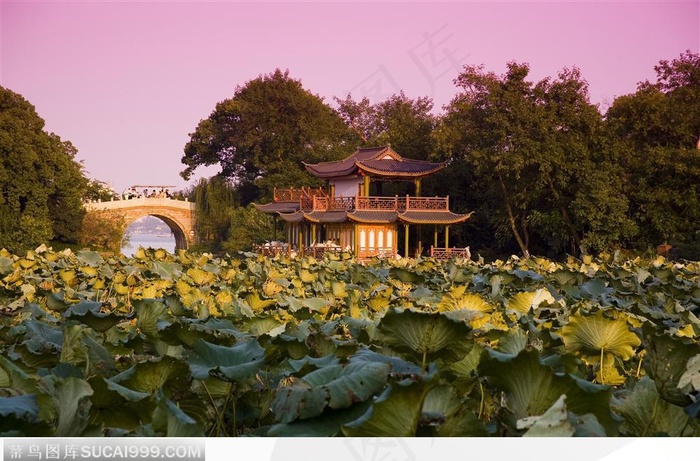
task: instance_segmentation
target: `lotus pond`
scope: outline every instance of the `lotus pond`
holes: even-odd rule
[[[134,257],[104,257],[93,251],[57,252],[41,247],[22,256],[0,251],[0,436],[610,436],[700,436],[700,263],[666,261],[570,260],[564,264],[537,258],[480,263],[467,260],[376,260],[360,264],[345,253],[324,258],[273,259],[251,254],[238,258],[218,258],[181,251],[174,255],[161,250],[139,250]]]

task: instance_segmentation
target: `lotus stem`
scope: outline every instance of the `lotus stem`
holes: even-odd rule
[[[484,414],[484,404],[485,398],[483,386],[480,380],[479,382],[479,386],[480,392],[481,398],[480,396],[479,415],[479,419],[483,419]]]
[[[600,363],[600,372],[601,384],[604,384],[604,347],[601,348]]]
[[[425,351],[423,352],[422,361],[422,373],[424,374],[426,370],[426,363],[427,355],[427,351]]]
[[[636,378],[639,379],[641,371],[642,362],[642,358],[640,357],[636,373]]]

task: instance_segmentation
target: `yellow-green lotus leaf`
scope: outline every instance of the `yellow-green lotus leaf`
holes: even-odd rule
[[[187,270],[187,275],[191,277],[195,284],[201,286],[212,283],[216,278],[215,274],[204,270],[199,268],[191,268]]]
[[[303,283],[311,283],[317,280],[318,276],[318,274],[310,272],[309,270],[303,269],[300,272],[300,277]]]
[[[636,349],[641,343],[637,335],[630,331],[628,324],[622,317],[614,320],[604,317],[601,310],[589,316],[578,314],[571,317],[568,324],[561,329],[561,334],[566,350],[593,356],[600,353],[611,354],[619,357],[623,360],[627,360],[633,357]]]
[[[245,301],[246,301],[253,311],[261,311],[267,307],[272,306],[276,304],[276,299],[268,299],[264,300],[260,298],[260,296],[257,292],[249,294],[245,297]]]
[[[480,295],[471,293],[458,296],[455,296],[451,293],[444,296],[438,305],[438,311],[442,312],[460,310],[467,310],[487,313],[492,312],[493,309]]]
[[[331,282],[331,288],[333,295],[334,296],[338,298],[343,298],[348,295],[347,294],[346,287],[346,283],[342,281],[333,281],[335,282]]]
[[[284,287],[272,280],[268,280],[263,284],[262,288],[264,295],[269,298],[273,298],[279,293],[284,290]]]
[[[145,260],[147,257],[145,250],[143,248],[139,248],[134,255],[134,259],[135,258],[139,260]]]
[[[93,277],[98,275],[98,271],[96,268],[89,266],[83,266],[79,268],[80,272],[90,277]]]
[[[186,282],[181,279],[179,279],[176,283],[176,289],[178,293],[181,297],[189,293],[193,288]]]
[[[228,291],[221,291],[215,296],[216,302],[217,302],[219,306],[225,307],[231,305],[233,302],[233,298],[232,294]]]
[[[129,287],[121,283],[117,284],[115,282],[114,287],[114,291],[118,294],[124,295],[128,293],[129,293]]]
[[[59,276],[67,285],[71,285],[75,279],[76,278],[76,274],[74,270],[64,269],[63,269],[59,271]]]
[[[105,287],[105,283],[104,280],[97,278],[95,278],[93,283],[92,284],[92,288],[97,290],[102,289]]]
[[[115,283],[123,283],[126,279],[126,275],[120,272],[114,274],[113,281]]]
[[[153,284],[144,287],[141,291],[140,296],[147,299],[154,298],[158,297],[158,291],[157,287]]]
[[[158,260],[160,260],[164,259],[167,255],[167,251],[163,249],[157,249],[154,253],[154,258]]]
[[[555,300],[547,289],[541,288],[533,292],[521,292],[517,293],[508,300],[507,308],[525,314],[529,312],[530,308],[536,309],[541,303],[546,302],[551,304],[555,302]]]
[[[34,260],[22,259],[18,261],[19,265],[24,269],[28,269],[36,265],[38,261]]]

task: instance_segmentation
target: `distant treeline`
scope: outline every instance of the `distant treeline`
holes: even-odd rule
[[[280,69],[237,86],[233,96],[218,103],[209,117],[199,123],[184,148],[182,177],[189,178],[199,165],[220,165],[222,173],[186,191],[198,205],[199,249],[218,252],[250,249],[251,243],[276,236],[270,217],[260,214],[249,204],[271,200],[273,187],[321,185],[302,164],[341,159],[359,147],[389,144],[404,157],[446,162],[448,167],[423,182],[422,195],[450,196],[450,208],[459,213],[475,211],[473,217],[451,231],[451,243],[469,246],[486,258],[515,253],[557,257],[618,250],[653,251],[659,244],[671,244],[678,257],[700,259],[700,55],[686,51],[674,60],[658,62],[655,82],[640,82],[636,92],[616,98],[605,112],[589,101],[588,84],[577,68],[563,69],[558,75],[535,82],[528,79],[529,64],[511,62],[502,76],[478,66],[466,66],[454,81],[458,90],[452,101],[436,114],[430,97],[412,99],[401,93],[375,103],[348,95],[329,104]],[[88,179],[72,144],[44,130],[44,122],[24,97],[0,86],[0,246],[18,253],[46,242],[90,245],[118,250],[126,223],[107,219],[84,222],[83,199],[108,199],[112,193],[103,182]],[[383,187],[383,196],[411,192],[410,184],[400,183]]]
[[[678,257],[700,258],[700,149],[700,55],[687,51],[671,61],[661,61],[655,68],[657,81],[640,83],[635,93],[616,98],[604,113],[590,101],[587,82],[577,68],[562,70],[558,75],[535,82],[528,80],[529,64],[510,62],[504,75],[497,75],[478,66],[466,66],[454,81],[459,91],[439,115],[434,113],[431,98],[409,99],[403,92],[380,102],[335,98],[333,108],[280,69],[237,86],[233,96],[220,102],[208,118],[201,121],[184,148],[185,179],[200,165],[220,165],[220,175],[190,191],[194,199],[207,198],[199,224],[202,248],[217,251],[249,248],[252,241],[271,238],[273,231],[269,219],[247,206],[254,201],[270,201],[273,188],[320,184],[304,170],[303,164],[343,158],[359,147],[389,144],[404,157],[447,162],[447,168],[424,181],[423,195],[448,195],[455,212],[475,212],[474,216],[451,234],[456,245],[469,245],[487,258],[513,253],[554,257],[619,250],[652,251],[660,244],[672,244]],[[409,192],[408,183],[383,188],[384,196]]]

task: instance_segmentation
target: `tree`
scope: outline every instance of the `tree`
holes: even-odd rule
[[[630,201],[630,214],[638,224],[640,231],[637,246],[641,249],[664,243],[683,244],[695,240],[698,229],[697,223],[700,218],[700,154],[698,143],[700,135],[700,55],[687,51],[672,61],[663,60],[654,68],[657,75],[656,82],[645,81],[639,84],[635,93],[618,97],[608,110],[605,117],[608,134],[626,174],[624,185]]]
[[[85,246],[89,246],[119,254],[123,246],[128,243],[128,238],[126,235],[126,230],[129,224],[124,215],[108,210],[98,210],[90,213],[83,222],[79,236],[79,244]]]
[[[37,114],[34,107],[20,95],[0,86],[0,246],[16,251],[22,251],[53,239],[65,242],[76,242],[84,213],[81,200],[86,186],[86,180],[82,172],[82,165],[75,160],[76,150],[69,142],[63,142],[57,135],[44,131],[44,122]]]
[[[238,188],[255,187],[260,198],[270,198],[274,187],[283,187],[307,185],[315,180],[304,168],[302,162],[313,163],[338,158],[348,150],[349,131],[338,114],[319,97],[304,89],[300,81],[290,78],[288,72],[278,71],[259,77],[236,88],[233,97],[218,103],[209,118],[201,121],[185,147],[182,162],[187,166],[181,175],[187,180],[199,165],[221,165],[220,177],[229,178]],[[255,193],[249,193],[242,201],[243,205],[258,198]]]
[[[619,196],[614,179],[618,174],[600,139],[602,120],[597,108],[589,102],[587,84],[577,69],[563,69],[555,79],[546,78],[536,83],[528,81],[529,65],[510,62],[506,74],[499,76],[478,66],[467,66],[454,82],[463,90],[451,102],[435,135],[442,157],[450,163],[450,168],[469,181],[469,190],[463,190],[467,202],[474,204],[477,214],[483,216],[481,225],[489,224],[499,246],[507,248],[510,238],[514,240],[523,255],[528,256],[533,248],[538,252],[554,253],[599,250],[628,235],[634,228],[626,217],[627,205],[625,199],[599,203],[600,198]],[[600,226],[605,217],[610,226]],[[453,184],[466,182],[453,180]],[[605,188],[596,186],[605,183]]]

